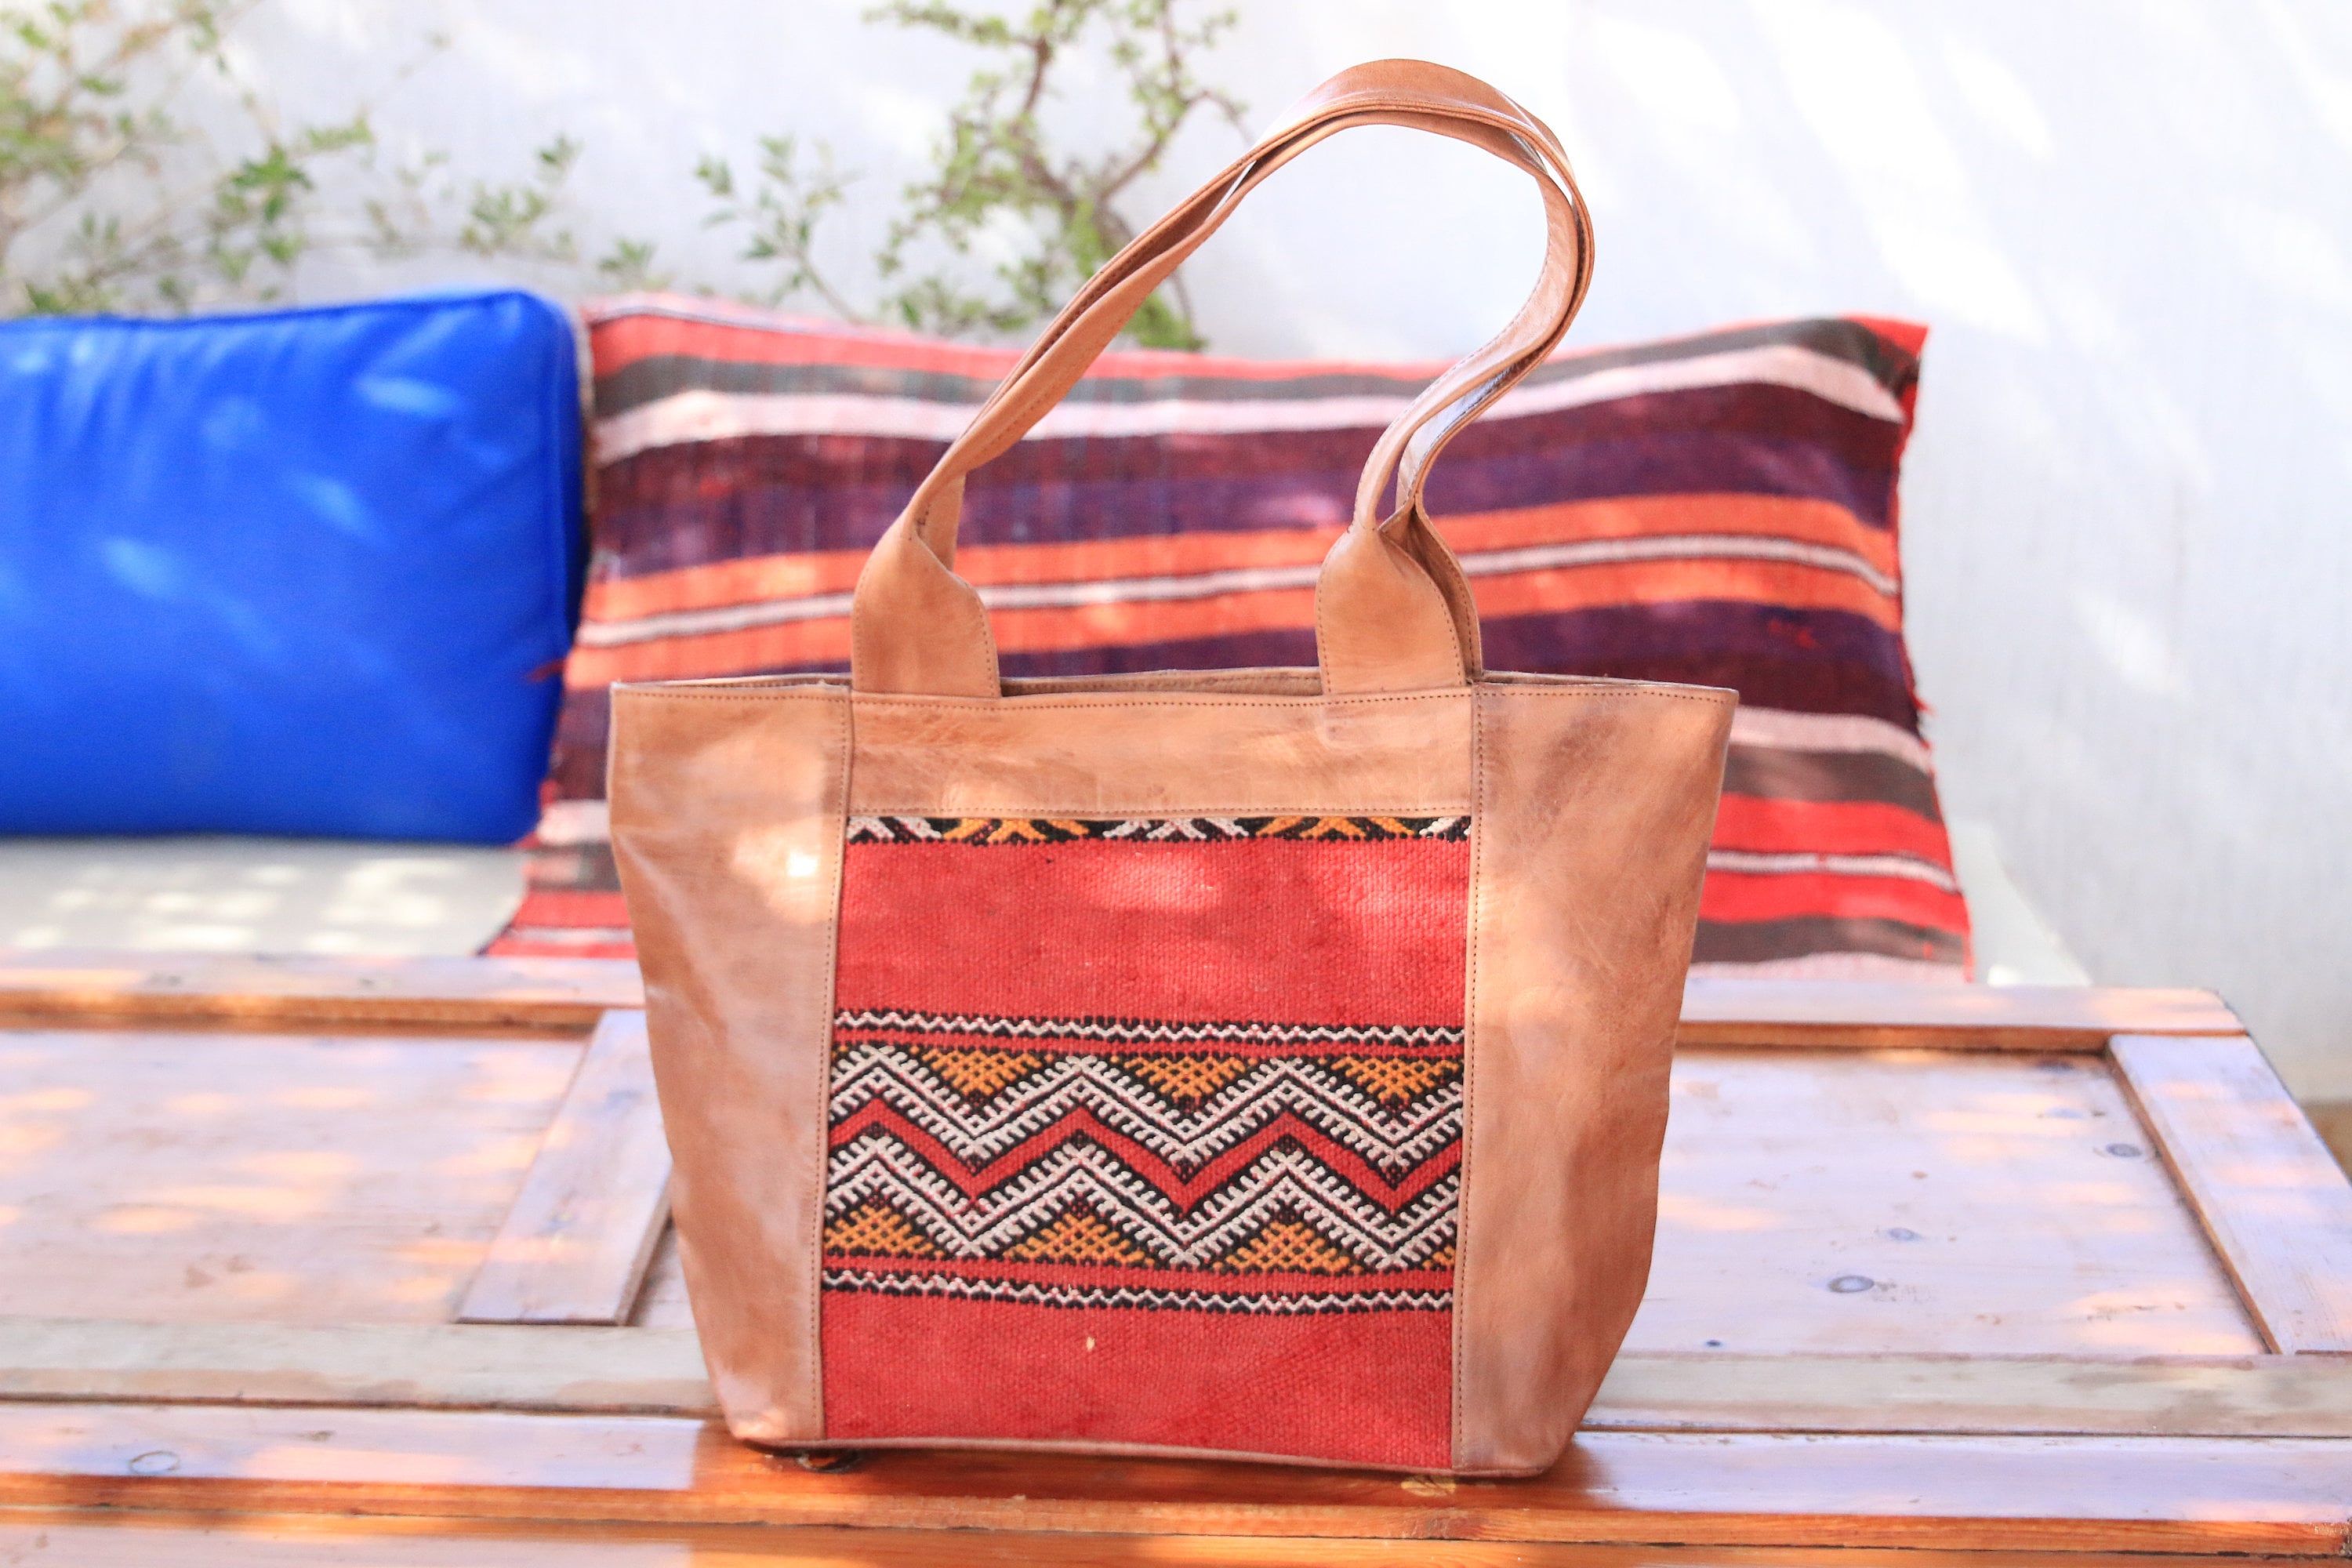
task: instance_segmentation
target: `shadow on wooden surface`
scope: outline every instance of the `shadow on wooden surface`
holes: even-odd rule
[[[2207,993],[1696,984],[1685,1002],[1650,1296],[1586,1432],[1552,1474],[1517,1483],[1041,1453],[898,1451],[826,1474],[735,1443],[714,1422],[675,1258],[660,1223],[667,1170],[646,1085],[635,967],[590,962],[404,963],[0,956],[0,1562],[525,1563],[1420,1563],[1793,1568],[1833,1546],[1841,1568],[1893,1568],[1895,1546],[1937,1568],[2017,1568],[2046,1552],[2342,1555],[2352,1510],[2352,1193],[2230,1011]]]

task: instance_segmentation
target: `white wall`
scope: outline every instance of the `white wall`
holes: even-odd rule
[[[1263,121],[1328,71],[1363,57],[1419,54],[1484,74],[1555,124],[1584,173],[1601,238],[1598,281],[1576,339],[1591,344],[1788,312],[1880,310],[1933,323],[1905,514],[1913,642],[1950,807],[1996,823],[2019,877],[2101,981],[2221,987],[2305,1093],[2352,1097],[2352,951],[2344,908],[2352,852],[2352,13],[2336,0],[1243,0],[1244,27],[1216,60]],[[431,141],[495,171],[559,128],[583,138],[583,227],[654,236],[689,273],[725,274],[686,172],[703,150],[746,153],[761,130],[825,135],[883,191],[914,173],[939,103],[971,67],[953,47],[859,24],[863,0],[729,0],[655,9],[612,0],[281,0],[242,45],[289,101],[323,112],[380,86],[422,30],[446,29],[449,51],[383,100],[379,119],[394,142]],[[1465,149],[1375,131],[1322,150],[1274,182],[1198,264],[1193,288],[1218,348],[1248,353],[1433,355],[1466,350],[1503,320],[1533,271],[1535,206],[1516,175]],[[1206,126],[1188,138],[1153,206],[1234,150],[1231,133]]]

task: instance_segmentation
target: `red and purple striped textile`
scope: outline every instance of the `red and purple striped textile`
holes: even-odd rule
[[[1903,640],[1896,495],[1925,329],[1875,319],[1820,319],[1738,327],[1685,339],[1559,355],[1454,440],[1432,474],[1428,504],[1470,574],[1491,666],[1734,686],[1743,698],[1702,909],[1696,963],[1746,973],[1951,979],[1966,972],[1969,939]],[[594,555],[558,744],[557,793],[573,800],[601,795],[611,681],[845,668],[849,591],[868,550],[1014,357],[1011,353],[667,298],[631,296],[589,310],[595,386]],[[1312,585],[1375,436],[1440,366],[1290,362],[1126,351],[1110,354],[1024,441],[969,480],[957,567],[989,601],[1006,674],[1067,674],[1313,662]],[[620,920],[581,904],[593,873],[554,888],[573,912],[539,931],[528,907],[507,951],[592,951],[557,928],[602,931]]]

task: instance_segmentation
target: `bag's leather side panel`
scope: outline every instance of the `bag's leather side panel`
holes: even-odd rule
[[[852,815],[1084,815],[1454,814],[1469,810],[1472,697],[1467,689],[1328,700],[1317,697],[1081,693],[984,700],[856,694],[856,754],[849,808]]]
[[[644,972],[656,1077],[675,1167],[672,1194],[682,1261],[705,1357],[730,1428],[740,1437],[772,1444],[823,1437],[818,1271],[835,935],[850,753],[850,702],[846,688],[802,687],[760,690],[616,689],[610,784],[614,843]]]
[[[1555,1463],[1596,1391],[1641,1301],[1649,1271],[1671,1056],[1735,700],[1729,692],[1549,689],[1513,686],[1478,689],[1467,1004],[1465,1178],[1455,1279],[1454,1468],[1470,1472],[1537,1473]]]

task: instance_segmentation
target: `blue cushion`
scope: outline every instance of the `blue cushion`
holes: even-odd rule
[[[558,307],[526,293],[500,290],[184,321],[33,320],[0,323],[0,832],[24,834],[220,832],[505,842],[533,826],[582,573],[579,394],[572,323]]]

